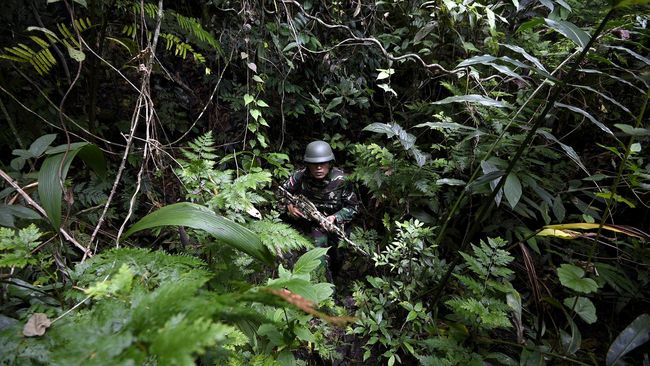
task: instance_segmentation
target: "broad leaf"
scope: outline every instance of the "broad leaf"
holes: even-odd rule
[[[607,353],[606,362],[606,366],[615,366],[623,363],[619,363],[626,354],[648,341],[650,338],[650,314],[644,313],[638,317],[620,333],[610,347]]]
[[[309,274],[321,264],[322,260],[321,258],[327,253],[329,247],[325,248],[318,247],[311,250],[301,256],[296,262],[293,269],[293,274]]]
[[[471,94],[471,95],[456,96],[448,97],[444,99],[439,101],[433,102],[430,104],[439,105],[453,103],[459,103],[463,102],[480,104],[484,106],[502,108],[508,108],[509,106],[507,103],[499,101],[479,95],[475,95]]]
[[[564,305],[569,309],[571,309],[583,319],[586,323],[591,324],[595,323],[597,320],[596,309],[594,305],[589,298],[581,297],[569,297],[564,300]]]
[[[631,136],[635,136],[639,137],[644,136],[650,136],[650,129],[644,128],[636,128],[630,125],[626,124],[614,124],[614,126],[621,130],[624,133]]]
[[[391,127],[391,125],[383,123],[373,123],[363,128],[364,131],[368,131],[378,133],[382,133],[386,134],[389,138],[395,136],[395,133]]]
[[[558,20],[554,20],[546,18],[544,20],[547,25],[556,31],[560,33],[566,37],[570,39],[580,47],[585,48],[588,43],[590,39],[589,34],[585,32],[574,24],[567,21]]]
[[[267,248],[260,240],[258,236],[248,229],[232,221],[217,215],[212,211],[205,207],[195,204],[186,202],[182,202],[166,206],[144,217],[132,226],[123,236],[123,239],[134,233],[146,229],[163,226],[185,226],[206,231],[221,241],[259,260],[269,264],[273,264],[273,256]]]
[[[597,283],[592,279],[588,278],[584,278],[585,273],[583,269],[574,265],[565,263],[560,266],[557,270],[558,276],[562,285],[575,291],[583,293],[587,293],[596,292],[598,287]]]
[[[507,177],[503,188],[505,196],[508,202],[513,209],[516,206],[520,199],[522,194],[522,186],[519,178],[515,175],[511,173]]]
[[[55,229],[59,229],[61,225],[61,213],[62,183],[65,179],[69,168],[75,156],[79,155],[98,175],[104,176],[106,172],[106,165],[103,154],[98,147],[84,142],[70,145],[70,149],[67,154],[58,152],[66,150],[67,144],[47,150],[46,154],[53,154],[45,159],[38,174],[38,190],[42,206],[46,212],[50,221]]]
[[[49,146],[55,139],[57,135],[55,134],[48,134],[42,136],[38,138],[30,145],[29,152],[35,157],[42,155]]]

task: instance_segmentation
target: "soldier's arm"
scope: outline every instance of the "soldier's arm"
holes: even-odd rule
[[[351,221],[353,217],[357,214],[359,205],[357,197],[353,189],[352,184],[346,182],[343,188],[342,196],[341,196],[343,208],[334,214],[337,223],[345,223]]]
[[[285,190],[293,194],[298,193],[301,185],[301,180],[303,175],[303,171],[295,171],[291,176],[282,186]],[[299,209],[289,202],[283,199],[282,203],[285,207],[290,216],[295,217],[305,217],[303,213]]]

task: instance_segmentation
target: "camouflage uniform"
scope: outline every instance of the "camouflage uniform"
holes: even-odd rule
[[[349,223],[358,211],[358,200],[354,192],[350,183],[346,181],[344,173],[341,169],[332,167],[326,177],[321,180],[316,179],[311,176],[308,169],[304,168],[295,172],[283,185],[286,190],[293,194],[301,194],[314,203],[318,210],[326,216],[335,215],[336,219],[335,224],[339,226]],[[310,227],[306,230],[314,241],[315,245],[321,247],[336,244],[338,241],[336,234],[330,233],[315,222],[309,221]],[[330,271],[329,264],[325,264],[326,276],[329,281],[332,282],[332,277]],[[336,257],[336,249],[334,246],[329,252],[332,256]]]

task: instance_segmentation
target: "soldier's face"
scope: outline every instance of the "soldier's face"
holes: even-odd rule
[[[330,163],[309,163],[311,164],[307,164],[307,166],[310,172],[310,175],[316,179],[321,179],[325,178],[328,174],[330,170]]]

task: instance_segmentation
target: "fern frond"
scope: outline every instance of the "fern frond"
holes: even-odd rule
[[[29,27],[27,31],[39,31],[45,34],[47,40],[34,35],[29,36],[30,40],[38,47],[34,49],[23,43],[19,43],[15,46],[11,47],[4,47],[5,54],[0,54],[0,58],[22,63],[28,63],[36,70],[39,75],[46,75],[53,69],[57,62],[50,50],[53,45],[60,43],[69,48],[79,49],[79,44],[76,39],[76,35],[71,32],[66,25],[62,23],[58,23],[57,28],[61,36],[57,36],[54,32],[46,28],[34,27]],[[80,18],[75,20],[73,25],[79,32],[83,32],[89,29],[93,26],[89,18]]]
[[[312,241],[307,239],[296,230],[290,226],[284,223],[267,220],[252,221],[247,226],[250,230],[258,234],[262,242],[271,250],[275,253],[281,254],[290,252],[296,250],[305,249],[309,249],[313,247]]]

